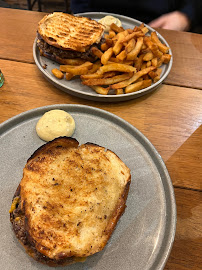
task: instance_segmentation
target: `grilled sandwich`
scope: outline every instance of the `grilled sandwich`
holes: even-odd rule
[[[89,256],[101,251],[107,243],[119,219],[124,212],[131,179],[130,170],[120,159],[115,153],[100,146],[91,143],[87,143],[79,146],[78,140],[68,137],[60,137],[42,146],[28,159],[23,172],[23,177],[18,187],[14,196],[10,211],[10,218],[15,234],[30,256],[39,261],[50,266],[55,266],[71,264],[83,260]]]
[[[77,16],[72,15],[60,12],[54,12],[54,13],[47,15],[39,22],[38,27],[38,33],[37,46],[39,47],[41,54],[48,58],[50,58],[60,63],[64,63],[63,59],[81,58],[87,60],[91,61],[95,60],[95,56],[91,50],[92,46],[97,46],[100,42],[105,27],[100,23],[94,20],[85,17]]]

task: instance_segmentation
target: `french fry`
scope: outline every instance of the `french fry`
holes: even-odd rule
[[[159,76],[160,76],[162,72],[162,68],[157,68],[157,70],[156,71]]]
[[[143,62],[141,66],[141,70],[145,69],[147,67],[147,63],[145,62]]]
[[[152,52],[154,55],[155,56],[160,58],[163,54],[158,48],[157,44],[153,43],[149,37],[145,36],[144,39],[144,41],[145,43]]]
[[[158,81],[159,79],[160,81],[161,72],[162,74],[162,69],[161,68],[157,68],[156,72],[157,74],[157,76],[153,78],[153,81],[154,83]]]
[[[165,54],[162,56],[163,62],[163,63],[168,64],[171,58],[171,55],[169,54]]]
[[[146,44],[143,43],[141,51],[143,52],[141,53],[146,53],[148,51],[144,52],[144,50],[147,50],[147,48]]]
[[[133,31],[136,31],[134,32],[139,31],[142,30],[137,26],[136,25],[133,29]]]
[[[97,85],[109,85],[117,83],[127,79],[131,78],[133,74],[129,73],[125,73],[125,74],[118,75],[110,78],[91,79],[87,80],[83,80],[82,83],[85,85],[90,85],[88,86]]]
[[[108,48],[114,46],[114,41],[112,39],[109,38],[109,39],[105,39],[105,42],[108,47]],[[104,45],[104,46],[106,46]],[[104,49],[105,49],[105,48]],[[105,51],[105,50],[104,50]]]
[[[140,51],[142,47],[143,41],[143,37],[139,37],[138,39],[137,37],[137,41],[135,46],[133,50],[129,53],[128,52],[127,59],[128,60],[134,60],[136,58]]]
[[[115,44],[113,48],[113,51],[115,55],[119,54],[123,46],[124,45],[120,43],[119,40],[120,39],[118,39]]]
[[[123,27],[120,27],[113,23],[112,23],[110,27],[111,30],[117,33],[122,32],[124,31]]]
[[[105,42],[106,43],[102,43],[101,46],[101,50],[104,51],[108,50],[110,46]]]
[[[74,75],[70,73],[66,73],[65,77],[67,81],[68,79],[68,81],[71,80],[74,76]]]
[[[96,72],[101,66],[101,63],[99,59],[97,62],[96,60],[95,64],[94,62],[92,68],[88,70],[88,74],[92,74]]]
[[[51,70],[54,76],[59,79],[63,79],[64,78],[64,74],[59,70],[56,68],[55,68]]]
[[[99,58],[101,58],[103,54],[103,52],[96,47],[92,47],[91,50],[93,54]]]
[[[154,71],[150,71],[148,74],[151,79],[154,79],[157,75],[158,77],[158,73]]]
[[[125,50],[123,50],[123,51],[116,56],[116,57],[120,62],[124,60],[126,58],[127,54]]]
[[[141,32],[143,31],[137,31],[139,32],[134,32],[130,34],[127,35],[119,40],[120,43],[128,42],[129,41],[135,37],[143,37],[144,35],[145,34]]]
[[[118,63],[112,63],[114,64],[110,64],[102,66],[100,68],[98,71],[98,73],[102,73],[100,74],[111,71],[128,72],[136,72],[136,68],[135,67],[124,64]]]
[[[158,59],[156,57],[151,60],[152,66],[157,67],[158,61]]]
[[[141,67],[143,63],[143,60],[144,54],[140,54],[142,55],[138,55],[140,56],[136,58],[134,63],[137,70],[137,71],[141,70]]]
[[[146,66],[146,67],[150,67],[151,65],[151,61],[147,61]]]
[[[106,88],[99,86],[89,86],[99,94],[103,95],[107,95],[109,91],[109,88],[110,87]]]
[[[111,57],[113,53],[113,48],[111,47],[106,51],[104,52],[101,58],[101,63],[104,65],[106,65],[108,61]]]
[[[134,48],[136,43],[135,39],[131,39],[125,47],[125,50],[127,54],[131,52]]]
[[[142,89],[150,86],[152,82],[152,80],[143,80],[139,82],[137,82],[135,83],[130,85],[125,88],[125,93],[130,93],[141,90]]]
[[[149,30],[145,25],[141,30],[145,35],[147,32],[148,34]]]
[[[159,39],[156,32],[152,32],[151,35],[151,40],[156,44],[157,44],[158,47],[161,52],[165,54],[166,53],[168,52],[169,48],[159,40]]]
[[[160,67],[163,63],[164,60],[162,56],[161,58],[157,59],[157,67]]]
[[[74,76],[78,75],[82,75],[87,73],[90,68],[92,68],[93,64],[94,63],[89,62],[85,62],[85,63],[79,66],[70,67],[65,65],[61,65],[60,67],[60,71],[67,72],[73,74]]]
[[[122,89],[115,89],[115,94],[117,95],[124,94],[124,90]]]
[[[128,33],[128,34],[132,34],[134,31],[132,29],[128,28],[126,29]]]
[[[111,85],[111,89],[113,89],[124,88],[138,80],[138,79],[144,75],[149,73],[151,71],[155,69],[156,68],[152,66],[147,68],[146,68],[140,71],[139,71],[133,75],[130,79],[123,81],[122,82]]]
[[[152,52],[148,52],[144,55],[143,60],[144,61],[149,61],[153,59],[153,53]]]
[[[119,54],[123,46],[124,46],[122,42],[121,41],[128,35],[128,31],[126,30],[117,34],[118,40],[116,41],[114,46],[113,49],[115,55]]]
[[[141,23],[139,27],[137,28],[142,29],[145,27],[144,23]]]
[[[115,37],[116,34],[115,31],[111,30],[109,30],[109,37],[110,39],[114,37]]]
[[[160,76],[159,75],[157,76],[153,79],[154,84],[155,83],[159,80],[160,80]]]
[[[79,58],[75,59],[64,59],[63,65],[60,65],[60,70],[56,69],[53,73],[57,78],[61,78],[65,75],[66,80],[71,80],[74,76],[79,75],[83,85],[87,85],[100,95],[106,95],[110,94],[112,89],[112,94],[120,95],[135,92],[147,87],[161,79],[161,65],[169,63],[171,56],[168,52],[169,48],[160,41],[156,32],[148,34],[149,30],[143,23],[139,26],[135,26],[134,29],[124,29],[113,24],[110,27],[109,33],[104,35],[106,41],[100,45],[101,49],[92,46],[91,51],[98,59],[94,64],[90,62]]]
[[[120,60],[115,57],[111,57],[108,62],[108,64],[116,63],[120,63],[120,61]],[[123,60],[122,62],[121,60],[121,64],[129,65],[133,65],[134,64],[133,60]]]
[[[80,76],[81,80],[92,79],[102,78],[103,76],[103,74],[93,73],[92,74],[86,73],[88,74],[84,74]]]
[[[112,77],[116,75],[116,72],[112,71],[110,72],[108,72],[101,74],[102,73],[98,74],[97,72],[92,74],[85,74],[80,76],[80,77],[82,80],[91,79],[106,78],[108,78]]]
[[[142,76],[143,80],[147,80],[151,78],[148,76],[150,75],[146,74]]]

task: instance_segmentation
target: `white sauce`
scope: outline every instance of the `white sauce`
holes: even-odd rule
[[[62,136],[66,136],[71,137],[73,134],[75,130],[75,122],[72,116],[68,113],[62,110],[59,110],[55,109],[57,110],[52,110],[47,112],[41,117],[37,123],[36,127],[36,131],[38,135],[42,140],[46,141],[50,141],[58,137]]]
[[[103,31],[108,32],[109,32],[111,24],[113,23],[120,27],[122,26],[122,25],[121,21],[117,18],[116,18],[113,16],[106,16],[104,17],[98,21],[100,23],[104,25],[105,26],[105,30]]]

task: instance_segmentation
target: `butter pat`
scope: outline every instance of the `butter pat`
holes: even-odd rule
[[[120,27],[122,26],[122,25],[121,21],[117,18],[113,17],[115,16],[108,16],[110,15],[106,16],[99,20],[98,22],[104,25],[105,26],[105,30],[103,31],[108,32],[109,32],[111,24],[113,23]]]
[[[71,137],[73,134],[75,130],[75,122],[72,116],[68,113],[62,110],[61,110],[55,109],[57,110],[52,110],[47,112],[41,117],[37,123],[36,128],[37,135],[43,140],[46,141],[50,141],[58,137],[63,136]]]

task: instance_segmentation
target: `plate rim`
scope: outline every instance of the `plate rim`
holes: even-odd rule
[[[160,246],[149,269],[163,269],[167,261],[171,251],[175,237],[176,230],[177,216],[174,188],[172,182],[165,164],[162,158],[156,149],[146,136],[141,132],[134,126],[125,120],[115,114],[102,109],[91,106],[78,104],[54,104],[40,107],[25,111],[15,116],[14,116],[0,124],[0,133],[3,134],[13,128],[13,124],[17,125],[22,122],[27,120],[27,116],[33,116],[28,119],[35,118],[41,115],[43,111],[54,109],[62,109],[67,110],[71,114],[71,110],[82,111],[83,113],[90,114],[89,111],[94,113],[102,118],[104,114],[106,120],[115,119],[116,124],[121,124],[122,129],[123,128],[133,136],[133,132],[138,137],[135,137],[138,141],[145,149],[150,157],[152,152],[153,154],[152,159],[156,167],[159,172],[161,180],[165,177],[166,181],[162,181],[162,185],[165,196],[165,206],[166,212],[165,229],[163,233],[162,241]],[[141,141],[136,138],[140,138]],[[0,135],[1,140],[2,135]]]
[[[164,42],[169,49],[169,53],[172,56],[169,62],[166,66],[166,70],[165,72],[160,79],[155,83],[148,87],[135,92],[125,94],[115,95],[103,95],[95,93],[81,92],[78,91],[78,90],[71,87],[64,86],[60,81],[55,79],[49,73],[45,72],[45,71],[41,65],[37,55],[38,53],[39,55],[36,44],[37,38],[35,38],[33,45],[33,56],[35,63],[46,79],[56,87],[65,92],[71,95],[83,98],[89,100],[97,101],[112,102],[116,102],[129,100],[140,97],[141,96],[149,93],[153,91],[158,87],[161,85],[168,75],[169,74],[173,64],[173,54],[171,49],[169,45],[163,36],[157,31],[145,23],[144,23],[150,31],[155,31],[160,39],[160,40]],[[84,17],[92,16],[96,16],[100,15],[104,17],[104,16],[111,15],[116,17],[120,19],[128,21],[137,25],[140,25],[142,22],[133,18],[113,13],[101,12],[85,12],[83,13],[78,13],[73,15],[78,16],[86,16]]]

